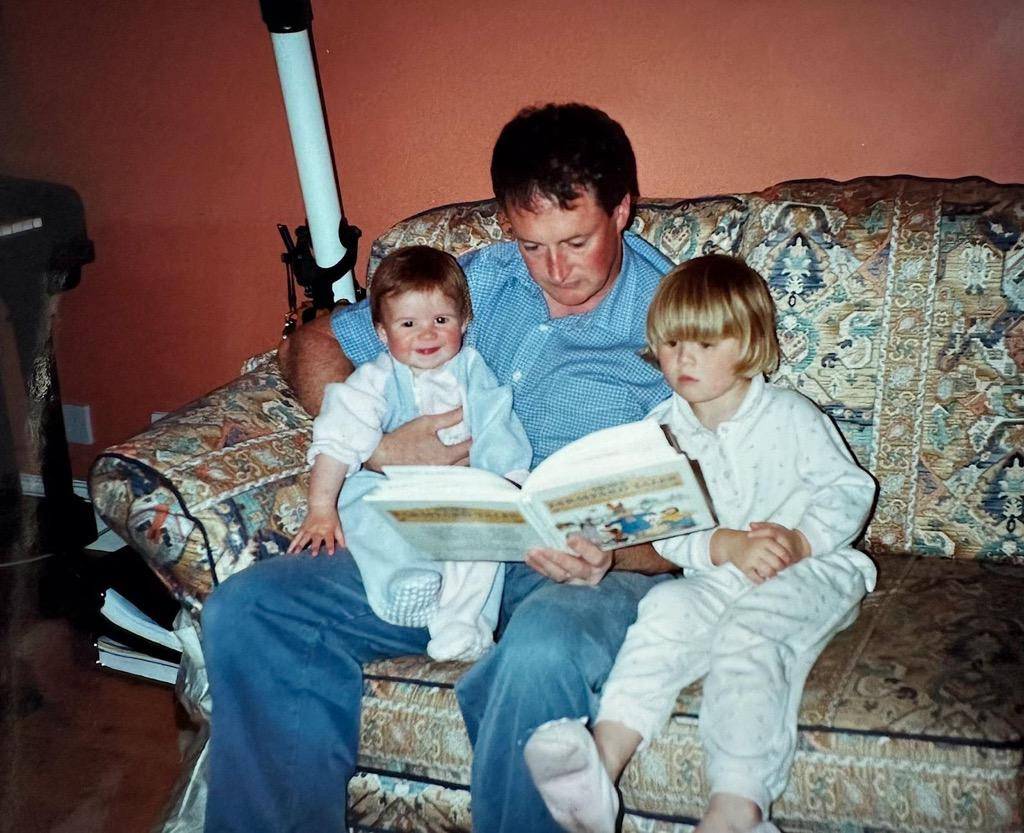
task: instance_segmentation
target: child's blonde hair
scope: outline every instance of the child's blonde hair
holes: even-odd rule
[[[472,308],[469,290],[465,275],[455,258],[446,252],[422,244],[397,249],[382,259],[369,284],[369,302],[372,322],[376,325],[382,323],[382,303],[385,298],[407,292],[427,292],[436,289],[456,304],[463,322],[468,322],[472,317]]]
[[[657,348],[671,341],[717,341],[724,338],[735,338],[739,342],[741,356],[736,371],[742,375],[752,377],[759,373],[770,373],[778,367],[780,356],[775,326],[775,306],[763,278],[741,259],[723,255],[708,255],[679,264],[662,279],[649,308],[646,331],[648,350],[644,357],[656,363]]]

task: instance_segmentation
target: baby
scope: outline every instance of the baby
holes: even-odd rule
[[[370,606],[383,620],[405,626],[430,628],[429,655],[436,659],[476,660],[492,643],[504,577],[497,562],[440,562],[421,556],[392,531],[361,499],[380,483],[381,475],[360,468],[375,450],[383,434],[420,415],[444,413],[462,407],[463,422],[439,432],[441,441],[451,446],[472,437],[469,463],[521,482],[531,461],[531,447],[513,410],[511,390],[500,385],[477,351],[462,342],[472,316],[470,294],[464,274],[453,256],[426,246],[412,246],[394,251],[381,262],[369,287],[370,314],[386,351],[376,359],[360,366],[342,383],[328,384],[319,416],[315,419],[308,457],[312,464],[307,516],[288,547],[290,554],[310,546],[315,556],[322,546],[332,555],[337,547],[347,547],[360,568]]]

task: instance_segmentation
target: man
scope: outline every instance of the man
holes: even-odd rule
[[[492,184],[516,242],[495,244],[461,258],[473,295],[474,319],[467,336],[502,382],[513,388],[514,405],[534,448],[534,465],[561,445],[599,428],[641,418],[669,393],[660,374],[636,355],[644,346],[644,316],[653,290],[671,263],[638,237],[625,233],[638,191],[634,153],[621,126],[594,108],[573,104],[524,110],[501,131],[492,156]],[[362,664],[372,659],[425,651],[429,631],[386,624],[371,612],[353,559],[343,550],[333,557],[301,555],[262,562],[228,580],[209,598],[203,615],[204,641],[213,700],[207,831],[329,831],[344,827],[344,785],[353,771],[357,753]],[[550,719],[593,714],[597,694],[644,593],[671,567],[647,545],[606,553],[575,537],[570,551],[532,550],[524,563],[507,567],[498,645],[466,673],[455,689],[475,752],[471,785],[474,829],[480,833],[539,833],[558,830],[534,788],[521,754],[532,729]],[[325,382],[340,380],[383,349],[362,303],[306,325],[281,346],[281,366],[306,409],[316,413]],[[469,442],[446,448],[435,432],[462,419],[460,411],[419,418],[386,436],[369,464],[374,469],[390,463],[467,464]]]

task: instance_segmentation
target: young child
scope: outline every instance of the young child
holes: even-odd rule
[[[511,390],[500,385],[480,355],[462,342],[473,312],[464,273],[451,255],[426,246],[411,246],[396,251],[382,259],[369,288],[371,316],[386,350],[380,357],[355,369],[345,382],[327,386],[319,416],[314,420],[313,441],[308,453],[312,468],[307,515],[287,549],[290,554],[309,546],[315,556],[323,544],[328,554],[346,545],[359,566],[371,607],[384,620],[404,626],[430,628],[429,655],[436,659],[476,659],[492,644],[503,582],[498,562],[438,562],[419,556],[361,499],[380,482],[381,475],[360,468],[376,448],[382,436],[419,415],[444,413],[462,406],[463,422],[439,432],[441,441],[451,446],[472,437],[470,464],[522,481],[531,460],[531,446],[512,408]]]
[[[772,299],[761,276],[738,259],[716,255],[695,259],[673,269],[659,285],[648,314],[648,344],[674,394],[650,415],[671,428],[681,448],[700,464],[718,516],[719,528],[663,540],[654,545],[661,555],[684,569],[684,577],[656,585],[643,600],[603,689],[592,736],[578,720],[555,721],[539,726],[525,747],[526,760],[536,784],[555,820],[569,831],[613,833],[620,801],[614,785],[633,754],[650,742],[668,720],[681,688],[705,676],[699,724],[710,791],[709,805],[696,830],[702,833],[736,833],[778,831],[767,819],[770,807],[786,785],[795,747],[797,713],[806,676],[830,638],[855,620],[861,598],[874,586],[876,571],[869,558],[851,547],[868,518],[875,494],[874,480],[857,465],[830,419],[801,394],[768,384],[762,375],[775,369],[779,359]]]

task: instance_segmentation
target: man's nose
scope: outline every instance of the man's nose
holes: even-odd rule
[[[566,278],[569,270],[566,258],[564,254],[556,250],[548,254],[548,274],[550,279],[556,282],[560,282]]]

